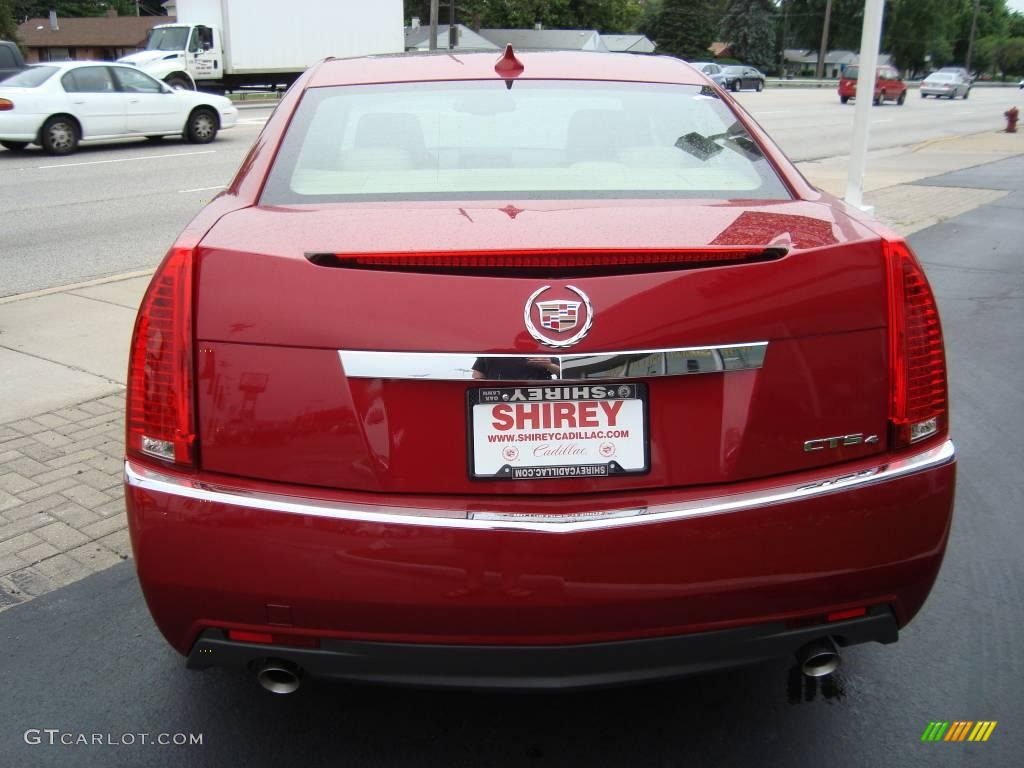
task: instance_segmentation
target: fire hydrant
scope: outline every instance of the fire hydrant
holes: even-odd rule
[[[1006,133],[1015,133],[1019,113],[1017,107],[1013,107],[1003,113],[1007,120]]]

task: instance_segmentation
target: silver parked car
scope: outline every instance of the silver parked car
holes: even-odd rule
[[[690,62],[690,65],[705,75],[717,85],[724,88],[725,86],[725,77],[721,66],[713,62]]]
[[[967,99],[969,95],[971,87],[970,81],[961,74],[956,72],[936,72],[929,75],[921,84],[920,91],[921,97],[925,98],[930,95],[937,98],[944,97],[951,99],[959,97]]]

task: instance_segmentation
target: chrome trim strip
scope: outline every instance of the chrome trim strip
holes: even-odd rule
[[[433,352],[401,352],[350,350],[338,350],[345,376],[355,378],[467,381],[473,378],[473,365],[479,360],[515,362],[522,365],[532,358],[545,358],[558,365],[558,374],[551,374],[556,380],[619,380],[758,369],[763,366],[768,345],[767,341],[722,345],[553,355],[544,353],[522,354],[488,354]],[[551,381],[551,377],[528,380],[530,381]]]
[[[151,492],[268,511],[387,525],[412,525],[463,529],[568,533],[606,529],[628,525],[660,523],[694,517],[728,513],[801,500],[885,482],[950,463],[955,460],[955,449],[951,440],[926,451],[873,467],[809,483],[791,484],[768,490],[648,507],[585,511],[565,514],[519,513],[406,508],[307,500],[301,501],[299,497],[257,492],[206,483],[168,474],[125,461],[125,482],[130,486]]]

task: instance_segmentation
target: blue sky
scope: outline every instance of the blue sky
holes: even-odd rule
[[[1024,12],[1024,0],[1008,0],[1007,4],[1010,9],[1019,11]]]

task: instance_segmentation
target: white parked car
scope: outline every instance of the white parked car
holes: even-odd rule
[[[234,126],[239,113],[230,100],[222,96],[187,90],[177,90],[130,66],[104,62],[75,61],[34,65],[0,83],[0,145],[10,150],[21,150],[32,143],[40,144],[47,153],[62,155],[74,152],[79,142],[128,137],[155,138],[179,134],[195,144],[212,142],[219,130]]]

